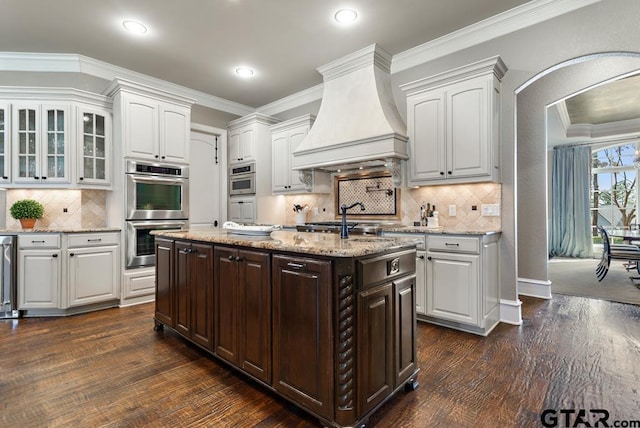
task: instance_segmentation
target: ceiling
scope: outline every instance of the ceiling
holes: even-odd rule
[[[316,68],[373,43],[394,55],[528,2],[528,0],[285,0],[66,0],[45,1],[24,0],[3,0],[0,18],[0,52],[62,53],[79,54],[251,107],[256,108],[319,84],[322,79]],[[360,15],[357,22],[347,26],[337,24],[333,18],[335,12],[346,6],[356,9]],[[135,19],[143,22],[150,30],[144,35],[134,36],[122,30],[123,19]],[[233,71],[241,65],[251,66],[256,74],[250,79],[239,78]]]

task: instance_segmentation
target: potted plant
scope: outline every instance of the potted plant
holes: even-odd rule
[[[13,218],[20,220],[21,226],[26,229],[33,228],[36,220],[42,218],[44,213],[44,208],[42,204],[32,199],[24,199],[15,202],[10,208],[10,213]]]

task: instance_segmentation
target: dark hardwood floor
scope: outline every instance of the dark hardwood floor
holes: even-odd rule
[[[153,332],[153,303],[132,307],[107,310],[64,318],[47,318],[0,321],[0,422],[1,426],[48,427],[138,427],[142,426],[271,427],[318,427],[314,418],[184,341],[174,331]],[[376,427],[541,427],[540,414],[545,409],[588,409],[606,409],[610,416],[609,423],[615,420],[640,420],[640,307],[578,297],[556,296],[551,301],[523,298],[523,326],[500,324],[487,339],[423,323],[418,324],[419,388],[413,392],[399,394],[375,413],[367,426]],[[558,427],[565,422],[559,418]]]

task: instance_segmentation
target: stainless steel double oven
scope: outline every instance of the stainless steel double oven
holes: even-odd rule
[[[125,181],[126,209],[126,269],[155,265],[154,235],[150,233],[154,230],[167,230],[184,229],[188,227],[189,183],[189,174],[188,167],[150,163],[129,160],[126,162]]]

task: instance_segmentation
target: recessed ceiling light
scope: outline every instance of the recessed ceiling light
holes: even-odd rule
[[[246,78],[251,77],[254,75],[254,71],[250,68],[246,67],[237,67],[235,71],[237,75],[241,76],[239,77],[244,77]]]
[[[146,26],[143,24],[139,22],[131,20],[125,20],[122,24],[124,28],[128,30],[130,32],[137,34],[144,34],[148,31]]]
[[[355,21],[357,19],[358,15],[356,11],[352,9],[340,9],[334,16],[335,20],[339,23],[351,23]]]

